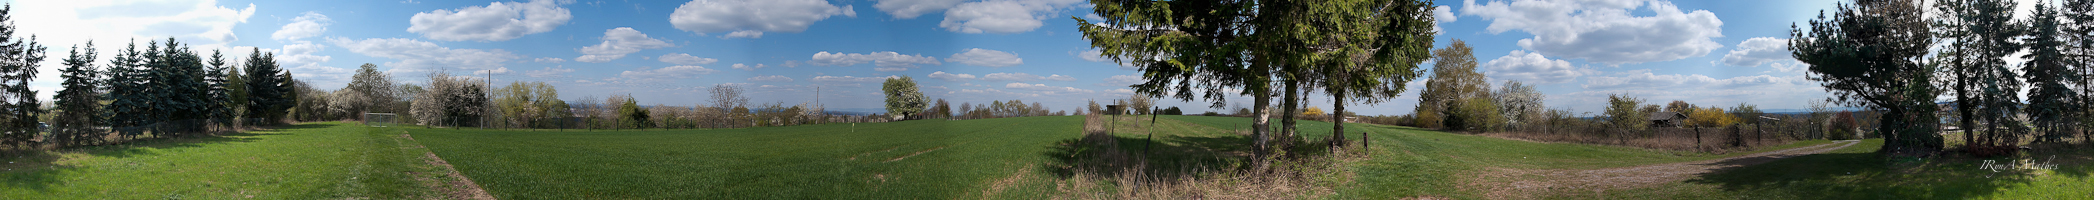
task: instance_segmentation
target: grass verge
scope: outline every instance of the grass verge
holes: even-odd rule
[[[8,153],[8,164],[0,165],[0,197],[11,199],[331,199],[355,198],[388,199],[431,198],[434,194],[420,180],[440,178],[437,170],[419,162],[424,150],[379,128],[368,128],[348,123],[308,123],[278,127],[274,129],[210,136],[149,140],[117,145],[87,147],[50,151]]]

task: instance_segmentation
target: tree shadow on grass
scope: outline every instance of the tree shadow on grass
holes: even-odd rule
[[[1949,155],[1926,160],[1909,159],[1901,160],[1887,159],[1876,153],[1830,153],[1799,156],[1776,160],[1734,160],[1715,164],[1733,166],[1702,175],[1686,182],[1718,185],[1723,190],[1737,193],[1807,199],[1963,199],[1983,197],[1998,192],[2003,188],[2033,181],[2037,177],[2026,170],[1993,170],[1981,168],[1984,159],[1971,158]],[[2059,156],[2060,163],[2050,176],[2086,177],[2090,168],[2086,163],[2085,151],[2079,151],[2076,157]],[[2048,155],[2031,155],[2040,159]],[[1754,166],[1753,162],[1765,162]]]
[[[1144,135],[1116,135],[1106,139],[1104,134],[1093,134],[1082,138],[1061,140],[1043,155],[1055,158],[1055,163],[1043,167],[1064,180],[1083,172],[1087,176],[1118,177],[1122,175],[1137,175],[1145,178],[1172,181],[1220,172],[1249,169],[1249,161],[1252,153],[1250,137],[1241,135],[1215,136],[1156,136],[1153,143]],[[1300,141],[1280,155],[1280,159],[1296,159],[1328,156],[1331,151],[1324,141]],[[1285,140],[1275,140],[1276,144]]]
[[[61,184],[70,176],[76,176],[75,171],[82,170],[82,166],[55,164],[64,157],[60,152],[78,152],[100,157],[125,158],[153,154],[150,149],[171,149],[204,147],[214,144],[238,142],[252,142],[262,140],[254,136],[289,134],[289,132],[302,129],[315,129],[336,126],[337,124],[308,124],[278,126],[270,130],[251,131],[198,136],[141,139],[119,144],[77,147],[73,147],[55,150],[20,150],[8,151],[0,154],[7,163],[0,165],[0,187],[13,188],[25,188],[38,191],[47,191],[51,186]],[[133,168],[142,166],[131,165],[97,166],[98,167]]]
[[[1045,167],[1060,178],[1069,178],[1084,172],[1088,176],[1117,177],[1123,175],[1135,175],[1171,179],[1196,175],[1202,172],[1228,170],[1241,167],[1246,157],[1248,138],[1243,136],[1200,137],[1196,136],[1158,136],[1153,143],[1145,135],[1118,135],[1092,134],[1085,137],[1059,141],[1043,155],[1055,158],[1055,163]]]

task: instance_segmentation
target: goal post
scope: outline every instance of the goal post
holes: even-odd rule
[[[378,127],[388,127],[393,125],[397,122],[396,115],[392,113],[365,113],[363,119],[363,124],[367,126]]]

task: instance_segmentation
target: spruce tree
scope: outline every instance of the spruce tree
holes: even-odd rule
[[[0,7],[0,101],[0,107],[4,107],[6,112],[0,115],[0,141],[18,147],[35,144],[32,139],[40,133],[36,115],[42,112],[35,92],[29,88],[28,82],[36,76],[38,66],[45,57],[46,48],[37,43],[33,35],[28,38],[19,38],[14,36],[16,29],[11,14],[10,6]]]
[[[62,63],[67,67],[60,70],[64,79],[61,90],[54,97],[54,101],[60,113],[53,118],[51,140],[60,146],[78,146],[99,143],[101,130],[96,130],[95,126],[102,126],[100,118],[101,113],[100,104],[101,97],[97,92],[100,74],[94,67],[97,52],[90,40],[84,50],[76,46]]]
[[[2036,126],[2040,134],[2036,139],[2040,142],[2057,143],[2069,135],[2071,102],[2078,94],[2068,86],[2072,80],[2084,78],[2068,66],[2065,49],[2067,45],[2060,35],[2062,31],[2057,7],[2046,4],[2038,4],[2029,24],[2026,40],[2030,53],[2022,57],[2028,60],[2022,65],[2023,77],[2031,86],[2028,97],[2029,103],[2024,109]]]
[[[275,123],[281,121],[297,96],[293,93],[288,75],[278,67],[274,60],[273,53],[263,54],[257,49],[256,53],[250,55],[246,64],[244,79],[248,93],[247,112],[248,117],[265,119],[269,123]]]
[[[210,59],[208,60],[209,68],[205,72],[205,81],[207,85],[206,92],[207,98],[205,103],[206,115],[208,118],[220,124],[230,124],[231,110],[232,105],[230,92],[227,87],[229,83],[230,66],[226,62],[221,51],[214,49]]]
[[[109,61],[107,75],[108,79],[104,79],[102,85],[108,88],[107,98],[111,101],[106,108],[105,123],[126,138],[139,136],[143,131],[135,127],[146,124],[149,101],[145,93],[145,86],[140,68],[145,61],[145,53],[139,51],[134,41]]]

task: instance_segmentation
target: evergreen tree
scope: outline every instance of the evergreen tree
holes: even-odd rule
[[[212,55],[208,61],[209,67],[206,72],[205,81],[207,85],[206,91],[207,97],[205,106],[207,118],[223,125],[231,122],[233,104],[230,91],[228,86],[232,77],[229,77],[231,66],[226,61],[221,51],[214,49]]]
[[[144,79],[140,69],[146,61],[145,53],[139,51],[134,41],[109,61],[106,78],[102,83],[107,89],[107,98],[111,101],[106,108],[106,124],[125,137],[135,137],[142,134],[142,130],[135,127],[146,124],[149,110],[150,99],[146,97]]]
[[[2026,40],[2030,53],[2022,57],[2027,61],[2022,65],[2023,77],[2031,86],[2028,97],[2029,103],[2024,109],[2041,133],[2037,138],[2039,142],[2060,142],[2069,135],[2071,102],[2078,94],[2068,86],[2072,80],[2085,78],[2069,67],[2064,48],[2068,48],[2062,39],[2058,9],[2046,3],[2038,3],[2031,19]]]
[[[274,60],[273,53],[263,54],[258,49],[249,56],[243,79],[247,89],[247,109],[246,115],[251,118],[260,118],[267,121],[266,123],[276,123],[281,121],[295,102],[297,97],[293,90],[294,86],[288,72],[281,70]]]
[[[28,84],[30,80],[36,77],[37,69],[45,56],[46,48],[37,43],[34,34],[28,38],[15,37],[16,28],[11,15],[11,5],[0,7],[0,101],[0,107],[4,107],[6,112],[0,115],[0,143],[7,143],[18,147],[36,144],[31,140],[40,133],[37,119],[37,115],[42,113],[37,97],[37,91],[31,90]]]
[[[1841,5],[1826,16],[1811,20],[1808,28],[1792,27],[1790,45],[1793,57],[1808,65],[1811,80],[1820,82],[1837,102],[1884,112],[1877,125],[1886,139],[1881,151],[1890,156],[1917,156],[1928,155],[1940,150],[1943,144],[1937,128],[1934,99],[1939,93],[1932,84],[1934,72],[1940,66],[1925,63],[1920,59],[1928,54],[1930,45],[1934,40],[1923,17],[1924,10],[1919,2],[1912,0],[1860,0],[1851,5]]]
[[[52,121],[53,129],[50,140],[62,146],[78,146],[98,143],[102,132],[95,127],[101,125],[101,97],[96,90],[100,82],[99,75],[94,66],[96,55],[93,44],[90,40],[84,50],[76,46],[62,63],[68,67],[61,69],[63,81],[61,90],[53,97],[60,113]]]

